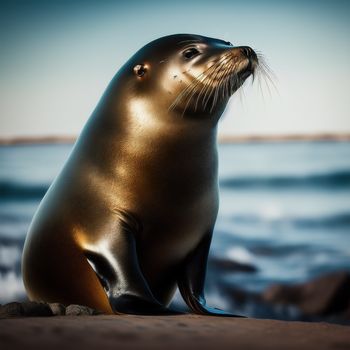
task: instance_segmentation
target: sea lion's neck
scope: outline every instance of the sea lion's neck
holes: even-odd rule
[[[162,154],[168,153],[175,157],[185,157],[191,154],[195,157],[202,153],[216,153],[217,133],[217,126],[206,119],[202,120],[193,118],[186,119],[186,116],[180,115],[174,111],[168,111],[165,107],[163,110],[154,108],[147,100],[138,100],[123,106],[118,106],[111,104],[109,108],[96,108],[85,127],[77,143],[76,150],[82,157],[93,161],[99,164],[110,164],[113,168],[113,163],[118,161],[118,158],[123,157],[127,154],[142,154],[145,159]]]

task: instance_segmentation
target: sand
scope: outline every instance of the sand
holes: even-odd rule
[[[350,327],[325,323],[288,322],[283,321],[199,316],[195,315],[163,316],[141,316],[121,315],[109,316],[102,315],[98,316],[68,316],[0,319],[0,346],[1,350],[10,349],[117,349],[178,349],[182,350],[187,349],[276,349],[280,350],[297,349],[317,350],[328,349],[350,349]]]

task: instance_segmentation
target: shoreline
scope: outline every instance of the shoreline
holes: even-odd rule
[[[249,143],[288,142],[350,142],[350,133],[335,134],[333,133],[319,133],[315,134],[283,134],[261,135],[219,135],[218,140],[219,144]],[[48,135],[46,136],[24,136],[0,138],[0,146],[23,145],[57,144],[72,144],[77,140],[77,136],[70,135],[64,136]]]
[[[131,315],[69,316],[16,318],[0,319],[0,345],[7,349],[63,349],[68,349],[83,346],[85,350],[98,348],[109,349],[191,349],[195,348],[206,349],[259,349],[263,348],[280,350],[305,349],[312,350],[339,349],[350,349],[350,328],[346,326],[323,323],[289,322],[265,319],[250,319],[201,316],[192,314],[175,316],[139,316]]]

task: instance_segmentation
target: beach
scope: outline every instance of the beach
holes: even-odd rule
[[[334,349],[350,349],[350,335],[349,328],[345,326],[323,323],[288,322],[284,321],[234,318],[212,317],[193,315],[165,316],[143,316],[121,315],[110,316],[101,315],[97,316],[71,316],[0,319],[0,345],[2,349],[74,349],[78,348],[91,349],[183,349],[243,349],[285,349],[311,350]]]

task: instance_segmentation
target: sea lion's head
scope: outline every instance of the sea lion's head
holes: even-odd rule
[[[163,37],[151,42],[138,51],[125,65],[122,69],[123,79],[127,81],[130,103],[137,103],[141,102],[150,106],[156,105],[155,112],[164,115],[165,110],[169,116],[180,115],[184,118],[207,118],[218,119],[225,108],[230,96],[241,87],[244,82],[254,71],[258,64],[257,54],[249,46],[235,46],[229,42],[218,39],[189,34],[179,34]]]

